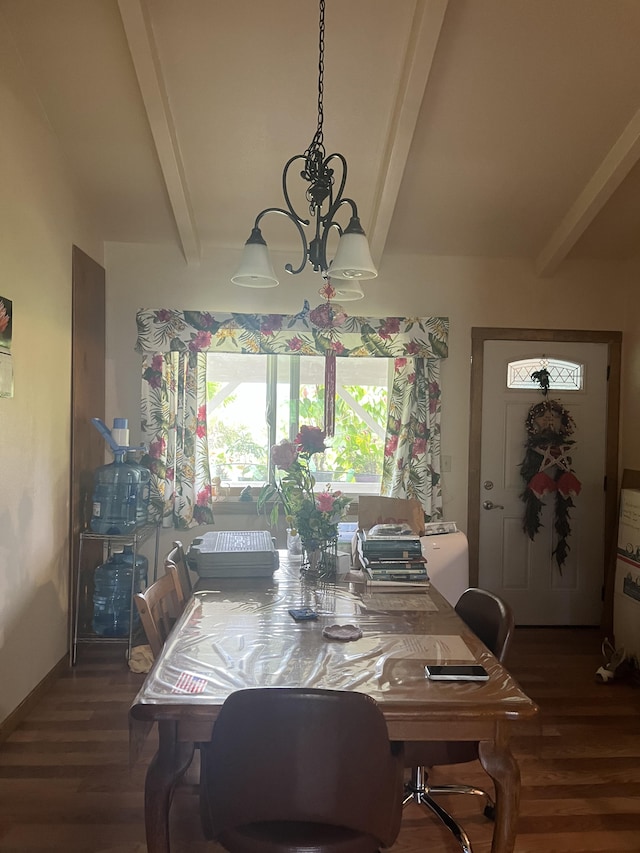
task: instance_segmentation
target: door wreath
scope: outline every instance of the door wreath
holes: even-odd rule
[[[540,384],[544,400],[530,407],[525,423],[527,438],[525,456],[520,467],[520,473],[526,485],[521,497],[525,505],[523,524],[524,531],[533,541],[541,526],[540,514],[544,505],[543,496],[555,494],[554,529],[558,538],[553,552],[560,574],[570,549],[568,542],[571,530],[569,509],[574,507],[573,498],[579,494],[582,485],[573,471],[571,454],[575,448],[575,443],[571,437],[575,429],[574,418],[559,400],[549,399],[549,372],[544,368],[532,374],[532,378]]]

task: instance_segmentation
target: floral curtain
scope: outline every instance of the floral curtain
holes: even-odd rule
[[[394,364],[394,377],[390,396],[381,491],[383,495],[404,498],[417,498],[423,506],[427,520],[436,520],[442,517],[442,495],[440,477],[440,433],[441,395],[439,381],[440,363],[439,359],[408,358],[397,358]]]
[[[409,318],[395,317],[377,318],[347,315],[339,306],[325,303],[311,310],[307,302],[296,315],[219,313],[165,309],[141,309],[137,315],[138,335],[136,350],[144,354],[143,379],[143,435],[150,448],[151,464],[157,468],[157,497],[165,519],[172,517],[178,528],[212,521],[210,481],[206,443],[205,370],[206,352],[271,353],[349,357],[395,358],[395,372],[387,431],[383,483],[384,494],[419,498],[428,517],[439,518],[442,513],[439,466],[440,444],[440,411],[439,360],[448,356],[448,317]]]
[[[162,525],[185,529],[196,525],[213,523],[211,483],[207,442],[206,407],[206,354],[190,351],[148,354],[143,359],[141,405],[143,442],[149,447],[145,461],[151,472],[151,503],[157,520],[162,519]]]
[[[302,311],[294,315],[270,314],[214,314],[207,312],[166,309],[143,309],[137,313],[138,335],[136,350],[141,353],[180,352],[204,352],[273,353],[309,355],[332,353],[339,357],[405,357],[446,358],[448,353],[448,318],[406,318],[396,317],[378,318],[349,316],[340,310],[330,310],[326,302],[312,310],[306,304]]]

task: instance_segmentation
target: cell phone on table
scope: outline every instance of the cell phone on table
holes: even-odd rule
[[[316,620],[318,617],[318,613],[309,607],[304,607],[298,608],[289,609],[289,613],[295,621],[301,621]]]
[[[460,665],[446,664],[442,665],[430,664],[426,664],[425,669],[426,677],[431,680],[451,680],[487,681],[490,677],[485,668],[480,665]]]

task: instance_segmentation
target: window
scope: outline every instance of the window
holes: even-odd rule
[[[207,424],[212,474],[233,485],[258,484],[268,479],[269,471],[268,449],[283,438],[294,438],[302,424],[322,426],[324,414],[324,357],[210,353],[207,357]],[[338,358],[336,366],[336,419],[335,436],[327,441],[329,448],[325,454],[315,456],[313,462],[317,464],[316,479],[320,482],[340,483],[341,490],[378,493],[382,474],[384,442],[387,414],[390,360],[382,358]]]
[[[584,368],[582,364],[556,359],[543,358],[533,358],[510,362],[507,367],[507,388],[512,389],[540,389],[539,383],[532,379],[532,374],[544,368],[549,371],[550,386],[553,391],[577,391],[582,390],[584,382]]]

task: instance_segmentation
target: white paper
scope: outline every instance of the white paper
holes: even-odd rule
[[[414,611],[426,611],[437,612],[438,608],[437,606],[426,593],[421,595],[420,593],[404,594],[397,592],[387,592],[368,595],[363,595],[362,600],[367,609],[385,611],[385,610]]]
[[[424,659],[425,662],[440,663],[467,662],[474,662],[476,658],[460,635],[396,635],[396,648],[389,653],[389,657],[408,659]]]
[[[0,397],[13,397],[13,373],[12,354],[0,351]]]

